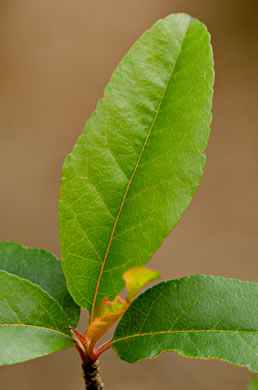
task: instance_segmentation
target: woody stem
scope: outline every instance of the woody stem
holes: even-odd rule
[[[104,389],[104,385],[101,380],[101,378],[99,372],[99,360],[93,361],[90,360],[85,363],[82,364],[83,374],[83,375],[85,382],[85,389],[88,390],[102,390]]]

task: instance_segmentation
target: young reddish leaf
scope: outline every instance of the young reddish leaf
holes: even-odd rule
[[[116,323],[126,311],[137,294],[150,281],[158,279],[160,275],[157,271],[146,269],[143,267],[135,267],[123,273],[123,278],[125,282],[125,286],[128,291],[129,292],[125,300],[118,295],[112,302],[106,297],[102,298],[94,314],[93,321],[89,326],[86,332],[85,336],[89,345],[88,350],[89,355],[92,355],[95,345],[102,335]]]
[[[100,302],[97,309],[96,310],[94,316],[94,320],[105,315],[109,313],[113,313],[119,311],[126,303],[126,301],[119,296],[115,296],[117,297],[111,302],[108,298],[109,297],[104,297]]]
[[[147,285],[150,282],[154,280],[158,280],[160,278],[160,274],[157,271],[148,269],[143,267],[135,267],[123,273],[123,278],[125,282],[126,287],[128,291],[128,296],[127,294],[126,301],[131,302],[143,287]]]
[[[81,334],[76,330],[70,327],[70,329],[73,338],[76,343],[76,348],[78,351],[80,355],[83,362],[84,363],[86,363],[87,359],[88,351],[88,340]]]
[[[91,356],[93,352],[95,345],[105,332],[111,328],[121,317],[125,312],[129,306],[129,303],[121,298],[122,297],[117,296],[111,303],[106,296],[101,301],[95,313],[94,320],[88,328],[86,332],[85,336],[89,344],[88,354]]]

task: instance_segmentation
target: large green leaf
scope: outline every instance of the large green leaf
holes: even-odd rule
[[[66,282],[63,273],[60,260],[58,260],[52,253],[43,250],[28,248],[16,243],[4,242],[0,242],[0,269],[16,275],[28,280],[37,285],[50,294],[64,309],[68,317],[69,325],[75,328],[79,320],[80,308],[75,304],[66,287]]]
[[[204,151],[206,147],[209,131],[213,78],[213,63],[209,35],[204,25],[185,14],[176,14],[159,21],[137,41],[118,66],[104,92],[104,99],[100,99],[96,111],[86,125],[85,130],[64,164],[59,207],[60,239],[63,259],[62,264],[70,293],[78,304],[92,310],[92,320],[94,308],[104,295],[113,299],[123,288],[122,274],[127,269],[147,263],[180,218],[198,187],[205,161]]]
[[[62,349],[68,348],[74,345],[73,339],[69,336],[68,321],[66,314],[60,305],[47,293],[38,286],[29,281],[4,271],[0,271],[0,365],[7,365],[25,361],[31,359],[55,352]]]
[[[148,290],[135,300],[119,322],[113,340],[113,347],[122,360],[132,363],[145,359],[154,358],[166,351],[174,351],[185,357],[204,359],[216,358],[241,366],[247,366],[252,372],[258,372],[258,284],[219,277],[197,275],[162,283]]]

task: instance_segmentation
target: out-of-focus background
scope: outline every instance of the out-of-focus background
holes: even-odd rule
[[[1,186],[0,217],[0,239],[21,242],[28,246],[45,248],[59,255],[57,204],[62,162],[66,154],[70,151],[101,96],[114,68],[136,39],[158,19],[174,12],[186,12],[202,20],[211,32],[215,58],[216,76],[212,131],[207,154],[207,163],[204,177],[191,205],[177,227],[153,257],[150,266],[159,270],[166,280],[189,274],[200,273],[220,275],[258,282],[258,242],[257,238],[258,218],[258,109],[257,105],[258,83],[258,0],[123,0],[96,1],[84,0],[0,0],[0,180]],[[132,366],[119,360],[111,350],[101,357],[101,372],[107,390],[195,389],[202,390],[245,390],[249,374],[247,370],[216,361],[200,361],[181,358],[174,353],[166,353],[154,361],[146,361]],[[0,369],[0,388],[4,390],[83,390],[79,358],[74,350],[69,350],[30,362]]]

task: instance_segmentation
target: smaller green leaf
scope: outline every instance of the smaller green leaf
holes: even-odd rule
[[[248,367],[251,372],[258,372],[258,284],[256,283],[203,275],[197,275],[158,284],[141,295],[133,302],[121,319],[116,329],[112,343],[113,348],[121,359],[134,363],[140,360],[154,358],[166,351],[174,351],[183,356],[200,359],[219,359],[235,365]]]
[[[144,287],[150,282],[154,280],[158,280],[160,278],[160,274],[157,271],[148,269],[143,267],[135,267],[130,269],[123,274],[123,278],[125,282],[126,287],[128,291],[128,294],[126,298],[127,301],[131,302],[143,287]]]
[[[64,309],[68,317],[69,325],[75,328],[79,320],[80,308],[75,304],[66,287],[66,283],[62,269],[60,260],[56,258],[53,254],[44,250],[29,248],[16,243],[6,242],[0,242],[0,269],[16,275],[28,280],[37,285],[50,294]]]
[[[70,332],[68,328],[68,321],[66,313],[54,298],[38,286],[29,281],[4,271],[0,271],[0,365],[7,365],[25,361],[31,359],[49,354],[73,346],[74,342],[70,336]]]
[[[248,390],[258,390],[258,378],[254,377],[252,377],[249,383]]]

